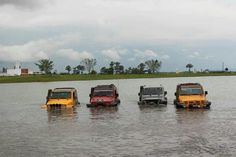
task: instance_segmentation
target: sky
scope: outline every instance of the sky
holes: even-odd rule
[[[65,65],[77,66],[85,58],[95,58],[97,62],[96,70],[98,70],[103,66],[108,66],[111,61],[117,61],[126,67],[135,67],[140,63],[152,59],[156,59],[162,61],[162,66],[161,71],[181,71],[186,70],[186,64],[192,63],[197,70],[205,69],[216,70],[222,70],[222,63],[231,70],[236,70],[236,5],[236,1],[232,0],[123,0],[0,0],[0,68],[5,67],[12,68],[16,62],[20,62],[24,67],[28,67],[34,70],[38,70],[34,63],[41,59],[49,59],[54,61],[54,70],[61,71],[65,71]]]

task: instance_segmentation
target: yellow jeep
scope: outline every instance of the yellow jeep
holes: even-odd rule
[[[48,94],[46,100],[46,107],[49,108],[57,107],[60,108],[70,108],[76,106],[78,103],[79,105],[77,94],[77,90],[74,88],[55,88],[54,90],[50,89],[48,90]]]
[[[210,102],[206,99],[206,95],[209,93],[206,91],[204,93],[203,87],[198,83],[183,83],[185,84],[181,84],[177,85],[176,92],[175,94],[176,98],[174,101],[176,108],[210,108],[211,102]]]

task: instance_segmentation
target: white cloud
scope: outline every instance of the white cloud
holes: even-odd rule
[[[131,62],[135,61],[137,59],[134,57],[130,58],[128,58],[128,61]]]
[[[112,49],[107,49],[102,51],[102,55],[106,57],[106,59],[113,61],[120,61],[121,57],[122,56],[126,54],[127,52],[127,50],[125,49],[120,49],[110,48]]]
[[[32,41],[19,45],[0,45],[0,61],[9,61],[14,62],[18,61],[23,62],[30,62],[35,61],[40,59],[51,58],[57,56],[61,57],[65,57],[70,60],[79,60],[85,58],[91,58],[93,57],[91,53],[85,51],[81,52],[78,52],[72,49],[66,49],[63,47],[67,47],[74,44],[78,44],[79,40],[79,36],[77,39],[77,35],[67,34],[63,35],[61,35],[53,38],[36,40],[37,41]]]
[[[29,47],[19,46],[0,46],[0,61],[9,61],[14,62],[18,61],[25,62],[34,61],[39,59],[48,58],[48,56],[45,52],[41,51],[35,52],[37,51],[30,51],[33,50]]]
[[[203,58],[206,60],[214,59],[214,56],[212,55],[207,55]]]
[[[161,57],[161,58],[166,60],[170,59],[170,56],[168,55],[164,55],[162,56]]]
[[[196,51],[197,52],[194,52],[187,57],[191,58],[195,58],[200,56],[200,53]]]
[[[139,61],[143,62],[148,59],[157,59],[162,60],[162,59],[166,60],[170,59],[170,56],[166,54],[162,53],[164,52],[159,53],[155,52],[156,51],[150,50],[148,49],[143,51],[137,49],[133,50],[134,52],[134,58],[138,59]]]
[[[143,51],[136,49],[133,51],[135,52],[134,56],[137,58],[143,59],[146,58],[153,58],[154,56],[154,58],[158,57],[158,54],[155,52],[151,50],[145,50]]]
[[[14,62],[17,61],[26,62],[33,61],[44,58],[48,58],[48,54],[43,50],[45,50],[50,47],[44,48],[40,48],[40,46],[38,45],[44,46],[43,43],[37,42],[31,42],[21,45],[6,46],[2,45],[0,47],[0,60],[3,61],[10,61]]]
[[[140,0],[118,0],[91,0],[87,1],[81,0],[71,0],[67,1],[54,0],[50,3],[44,2],[46,6],[34,11],[11,8],[11,7],[2,6],[0,10],[0,18],[1,16],[0,27],[35,27],[80,26],[84,26],[88,28],[88,34],[90,31],[89,29],[103,28],[104,31],[108,30],[113,32],[115,36],[115,40],[124,41],[149,40],[165,40],[212,39],[220,39],[224,38],[229,39],[236,38],[236,33],[235,29],[236,25],[236,3],[231,1],[231,3],[221,0],[156,0],[158,1],[148,0],[144,1]],[[11,0],[11,4],[30,6],[32,2],[28,0],[25,0],[21,3],[15,0]],[[108,39],[102,37],[100,39]]]
[[[19,0],[21,1],[17,0],[1,0],[0,2],[0,6],[10,5],[11,6],[19,7],[20,9],[25,8],[30,9],[38,7],[42,5],[44,1],[45,2],[47,1],[42,0],[32,0],[34,1],[30,0]]]
[[[57,51],[57,55],[63,57],[64,57],[70,60],[76,60],[74,61],[81,60],[87,58],[93,58],[93,55],[90,53],[86,51],[80,52],[76,51],[72,49],[61,49]]]

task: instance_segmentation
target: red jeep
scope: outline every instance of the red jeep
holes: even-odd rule
[[[107,106],[116,106],[121,103],[120,102],[119,95],[116,86],[113,84],[109,85],[99,85],[95,87],[91,88],[91,92],[89,96],[90,96],[90,104],[87,104],[87,107]]]

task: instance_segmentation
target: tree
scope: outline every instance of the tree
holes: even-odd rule
[[[37,62],[39,63],[35,63],[36,67],[37,65],[40,71],[45,73],[46,74],[50,74],[53,69],[54,64],[52,63],[54,62],[48,59],[42,59]]]
[[[114,74],[114,66],[115,64],[112,60],[110,63],[109,74]]]
[[[114,67],[115,73],[115,74],[120,73],[120,62],[115,62],[114,66],[115,65]]]
[[[77,71],[78,70],[80,74],[83,74],[83,72],[85,69],[86,68],[82,65],[78,65],[77,67]]]
[[[100,69],[100,73],[103,74],[109,74],[110,69],[105,67],[103,67]]]
[[[143,74],[144,72],[144,70],[146,65],[144,63],[140,63],[138,66],[138,68],[140,72],[138,73]]]
[[[155,73],[159,71],[161,67],[161,63],[162,65],[161,61],[155,60],[151,59],[153,60],[149,60],[144,63],[147,65],[149,73],[150,72],[151,73]]]
[[[3,73],[7,73],[7,68],[3,67],[2,70]]]
[[[90,74],[93,74],[94,75],[98,73],[94,70],[92,70]]]
[[[91,73],[92,70],[94,70],[94,66],[96,65],[96,59],[91,59],[93,58],[89,59],[91,58],[86,58],[81,61],[82,66],[83,64],[85,68],[88,72],[89,73]]]
[[[67,65],[65,68],[66,71],[67,69],[68,73],[69,74],[71,70],[72,69],[70,65]]]
[[[124,67],[125,66],[121,65],[119,67],[119,73],[122,74],[124,73]]]
[[[188,70],[190,73],[191,69],[192,67],[193,69],[193,65],[189,63],[189,64],[186,65],[186,68],[190,69]]]

